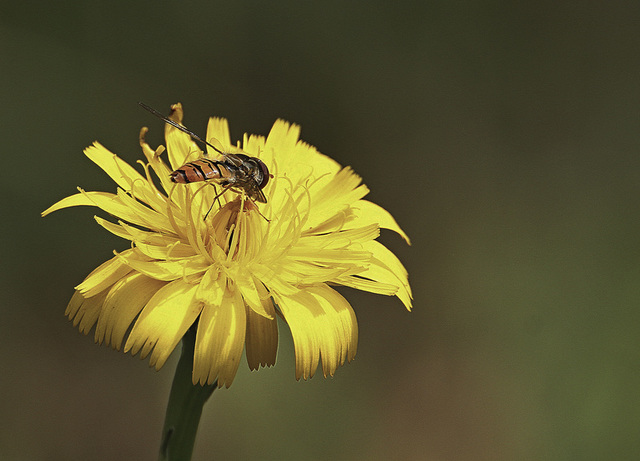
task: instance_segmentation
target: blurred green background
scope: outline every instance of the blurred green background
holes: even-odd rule
[[[232,388],[215,393],[204,412],[193,459],[426,460],[640,460],[640,219],[640,2],[514,2],[485,0],[476,2],[280,2],[152,1],[2,2],[0,9],[0,75],[2,154],[2,320],[0,324],[1,460],[155,460],[176,354],[158,374],[138,359],[98,346],[71,326],[62,314],[75,285],[93,268],[128,243],[106,234],[92,219],[96,209],[70,209],[42,219],[38,213],[79,186],[89,190],[115,190],[112,182],[81,153],[95,139],[132,163],[141,158],[137,139],[140,126],[150,126],[149,141],[162,143],[163,124],[137,106],[139,99],[167,113],[170,103],[183,102],[187,127],[203,134],[208,115],[228,117],[234,140],[245,132],[265,134],[278,116],[302,125],[302,138],[362,175],[371,192],[369,198],[392,212],[414,243],[410,248],[388,231],[381,238],[406,264],[414,290],[415,309],[408,314],[397,299],[345,290],[358,315],[361,334],[357,359],[329,378],[296,383],[290,335],[283,330],[277,366],[251,374],[243,363]]]

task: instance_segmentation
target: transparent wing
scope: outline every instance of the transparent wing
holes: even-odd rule
[[[236,155],[237,154],[229,153],[222,153],[222,154],[227,161],[234,166],[239,168],[243,166],[244,162],[244,160]]]

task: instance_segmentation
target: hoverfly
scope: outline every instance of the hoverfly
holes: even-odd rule
[[[170,119],[159,112],[139,101],[140,106],[170,125],[189,135],[197,141],[209,147],[222,156],[223,160],[215,160],[208,158],[207,154],[202,158],[185,164],[171,173],[170,178],[172,182],[182,184],[197,182],[212,181],[220,185],[224,189],[215,197],[214,202],[221,195],[229,189],[239,192],[245,192],[252,201],[266,203],[266,198],[262,190],[267,184],[271,176],[265,163],[259,159],[245,154],[226,153],[200,137],[185,127]],[[211,207],[204,218],[210,213]]]

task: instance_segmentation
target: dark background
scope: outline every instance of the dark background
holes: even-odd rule
[[[2,254],[0,458],[10,460],[154,460],[176,356],[158,374],[137,359],[93,344],[62,316],[74,286],[94,267],[128,244],[104,232],[91,218],[99,209],[66,209],[42,220],[38,213],[79,187],[113,192],[115,186],[81,151],[96,139],[131,163],[142,157],[137,140],[140,126],[149,125],[152,145],[162,142],[163,125],[135,104],[140,99],[166,113],[171,103],[183,102],[188,127],[203,134],[208,115],[228,117],[234,140],[245,132],[265,134],[278,116],[302,125],[302,138],[362,175],[371,192],[369,198],[392,212],[414,243],[410,248],[389,231],[380,238],[406,263],[414,291],[414,311],[408,314],[397,299],[345,290],[358,315],[361,335],[357,359],[329,378],[296,383],[290,335],[283,330],[277,367],[251,374],[243,363],[232,387],[215,393],[204,412],[193,459],[428,460],[631,460],[640,457],[640,347],[640,199],[640,2],[513,2],[484,0],[476,2],[278,2],[152,1],[3,2],[0,11],[0,50]]]

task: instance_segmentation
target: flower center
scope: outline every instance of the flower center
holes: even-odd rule
[[[235,259],[239,251],[243,252],[246,246],[250,226],[247,225],[250,220],[247,219],[248,215],[253,214],[248,212],[257,211],[255,205],[250,201],[239,196],[226,204],[213,216],[210,223],[211,235],[217,246],[223,250],[225,254],[230,255]]]

